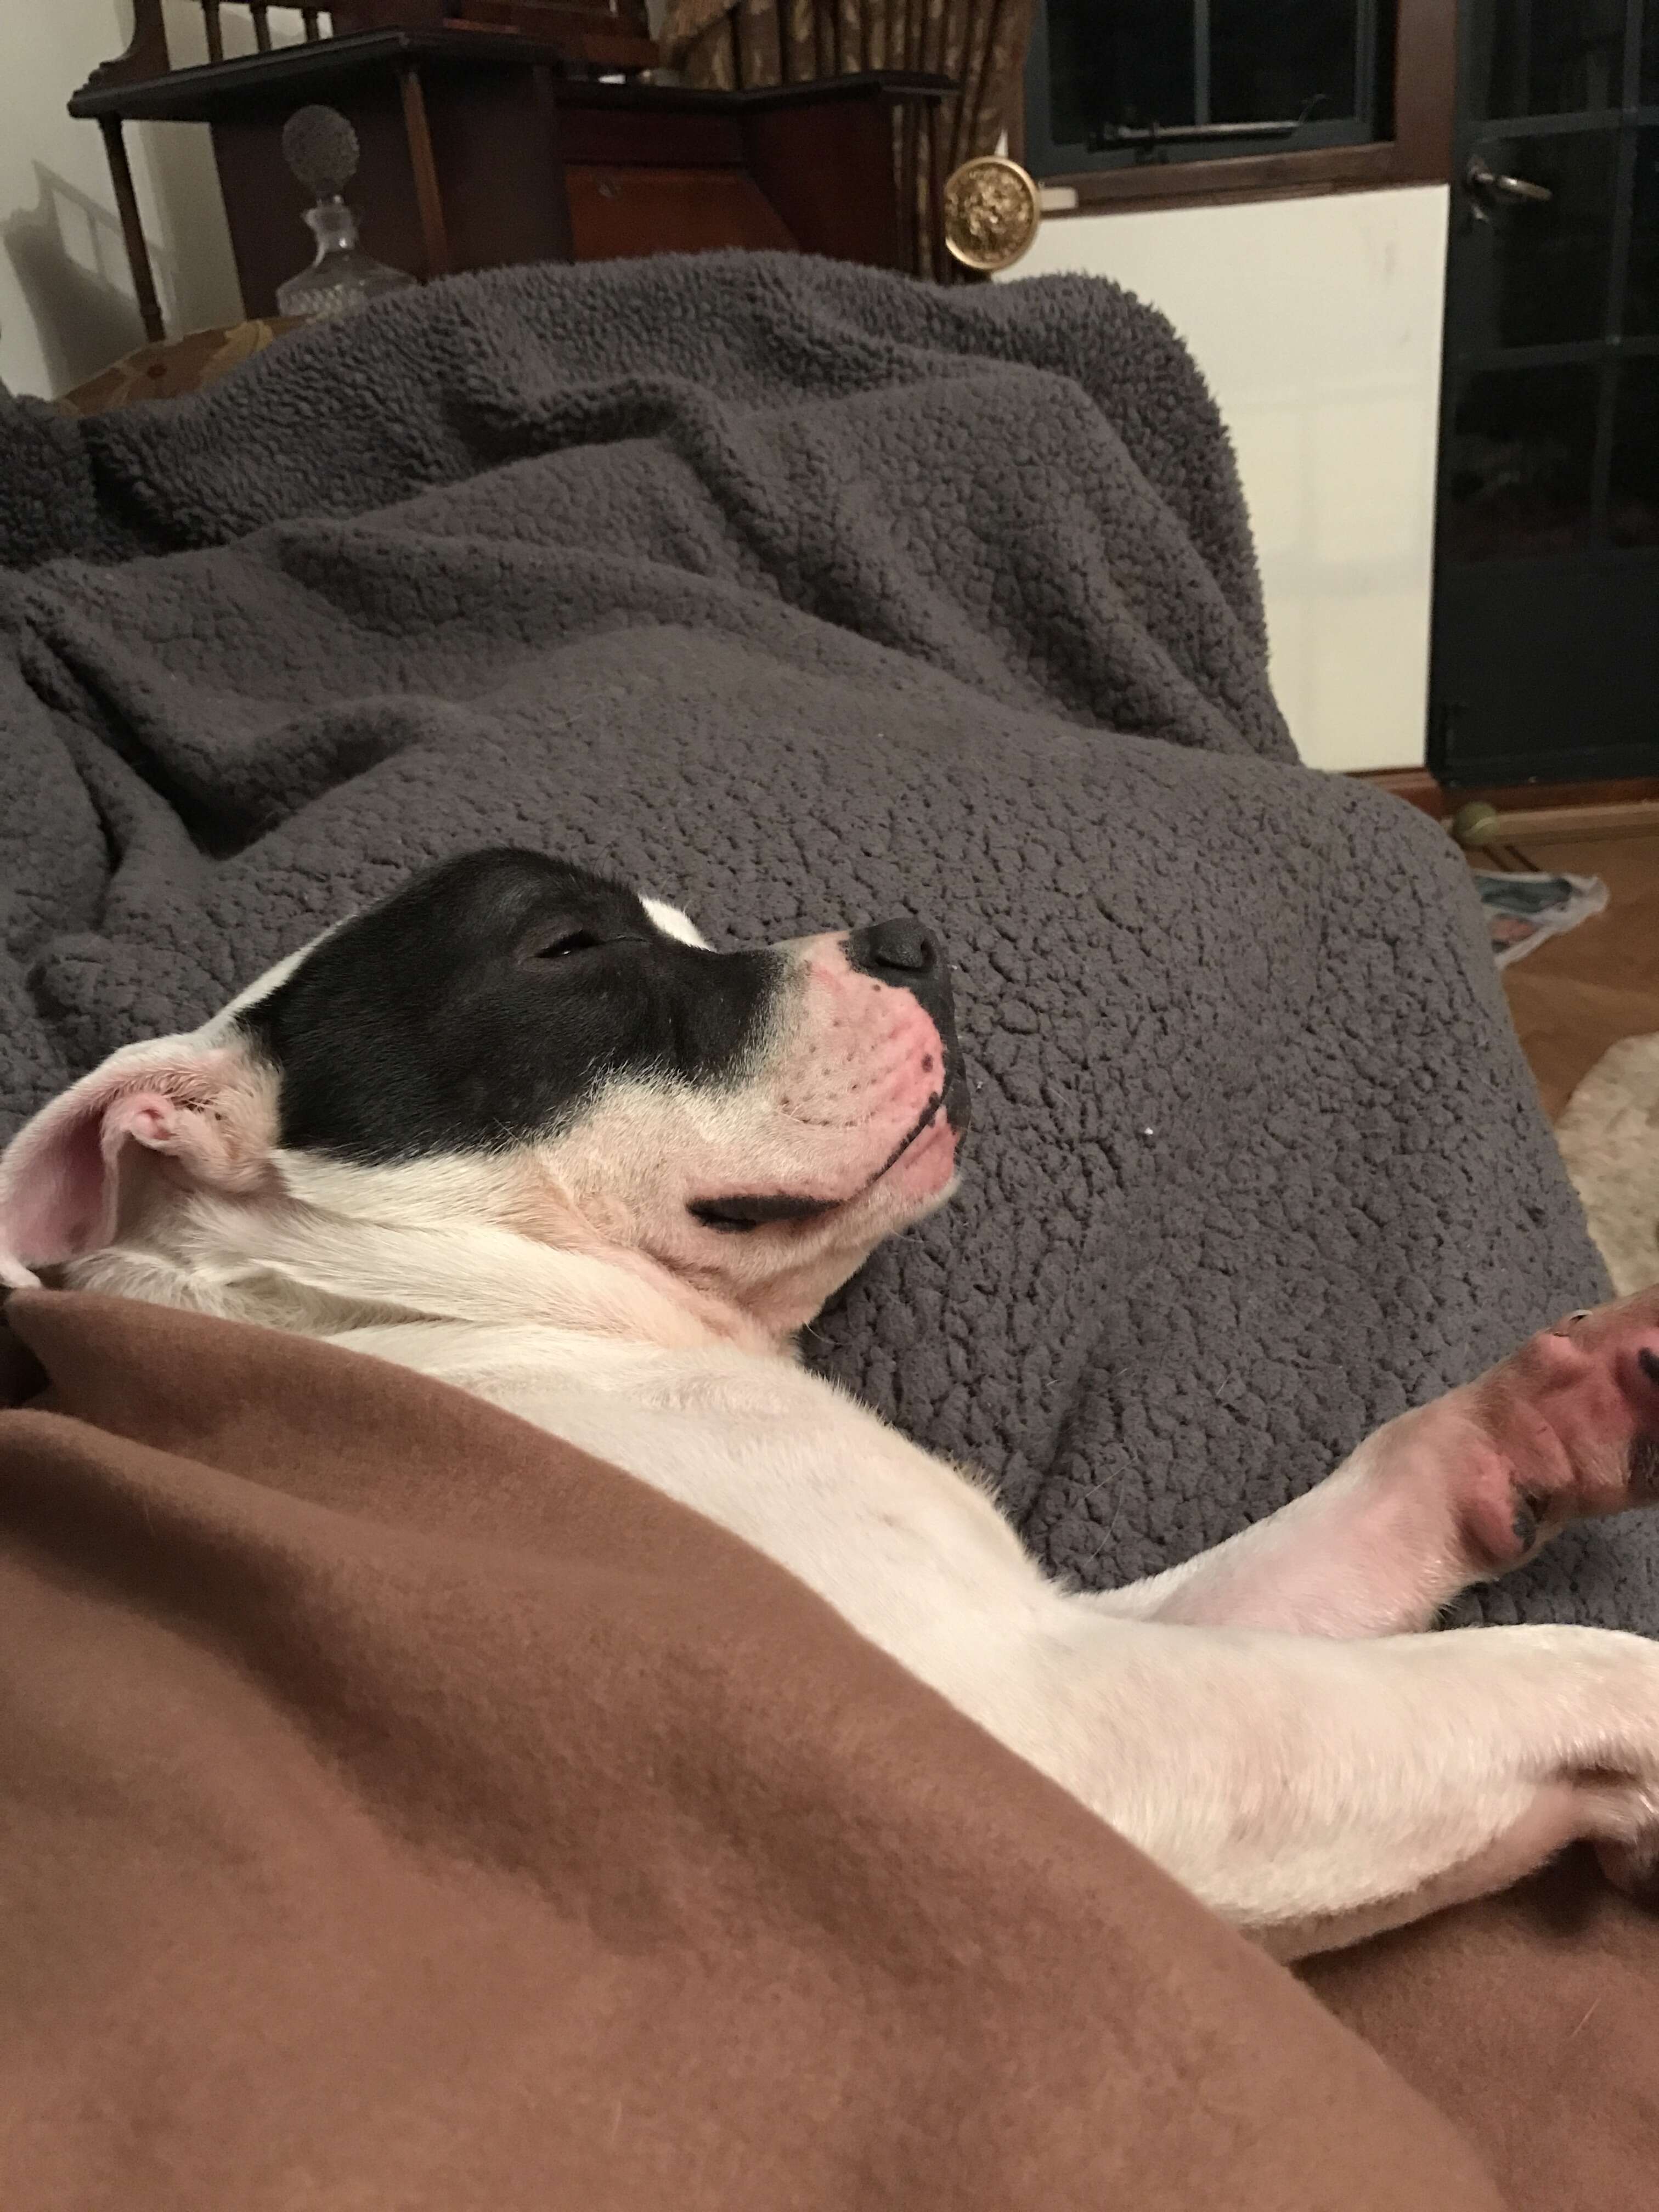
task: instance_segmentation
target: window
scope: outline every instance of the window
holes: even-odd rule
[[[1027,73],[1024,161],[1039,181],[1063,180],[1089,203],[1239,196],[1424,179],[1449,174],[1454,79],[1454,9],[1449,0],[1038,0]]]

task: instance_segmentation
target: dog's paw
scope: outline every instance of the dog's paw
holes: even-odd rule
[[[1565,1523],[1659,1502],[1659,1285],[1618,1303],[1566,1316],[1469,1387],[1441,1401],[1450,1431],[1461,1431],[1458,1478],[1466,1534],[1481,1559],[1499,1571],[1516,1565]]]

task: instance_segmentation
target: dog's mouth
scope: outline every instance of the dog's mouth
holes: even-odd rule
[[[690,1202],[687,1211],[704,1226],[727,1234],[746,1234],[763,1225],[782,1222],[802,1223],[820,1218],[866,1196],[939,1119],[951,1093],[948,1085],[936,1093],[884,1164],[849,1200],[836,1200],[793,1194],[741,1194]]]
[[[800,1222],[817,1218],[835,1210],[840,1202],[806,1195],[777,1194],[738,1194],[715,1200],[701,1200],[690,1203],[688,1212],[707,1227],[728,1233],[744,1233],[768,1224],[783,1221]]]

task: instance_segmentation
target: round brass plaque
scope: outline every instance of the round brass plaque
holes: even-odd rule
[[[992,155],[969,161],[951,174],[944,190],[944,226],[947,249],[958,263],[981,272],[999,271],[1012,265],[1029,249],[1041,224],[1041,205],[1037,185],[1020,165],[1006,157]]]

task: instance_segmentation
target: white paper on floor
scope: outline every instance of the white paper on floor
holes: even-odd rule
[[[1606,884],[1597,878],[1564,874],[1511,873],[1481,871],[1474,876],[1477,890],[1486,909],[1492,950],[1500,969],[1522,957],[1547,939],[1560,934],[1607,908],[1608,896]]]

